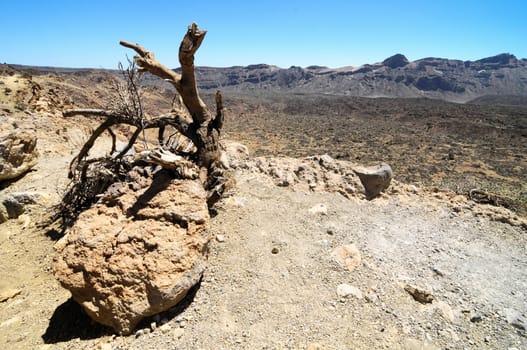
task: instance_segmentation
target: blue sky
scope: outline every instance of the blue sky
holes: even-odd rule
[[[125,54],[133,55],[130,51],[117,45],[121,39],[139,43],[153,51],[161,62],[170,67],[178,67],[177,52],[180,41],[190,23],[197,22],[208,34],[196,57],[196,65],[225,66],[265,63],[277,65],[281,67],[319,65],[332,67],[353,66],[378,62],[396,53],[403,53],[411,60],[427,57],[439,57],[473,60],[506,52],[514,54],[519,58],[527,58],[527,0],[488,1],[484,0],[389,1],[319,0],[315,1],[191,0],[156,1],[112,0],[0,0],[1,32],[0,39],[0,62],[35,65],[75,67],[115,68],[118,62],[126,60]]]

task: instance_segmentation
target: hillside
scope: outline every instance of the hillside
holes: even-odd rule
[[[11,349],[170,349],[174,348],[235,349],[441,349],[445,348],[520,349],[527,347],[525,298],[527,262],[526,220],[519,209],[525,201],[527,110],[520,106],[458,104],[426,99],[380,99],[312,94],[280,94],[256,95],[225,92],[226,118],[224,141],[227,163],[236,183],[216,208],[211,224],[208,267],[200,283],[179,306],[143,322],[132,336],[116,336],[110,330],[91,322],[54,278],[51,266],[53,247],[60,234],[56,227],[41,225],[66,187],[68,164],[99,121],[80,117],[64,118],[61,110],[71,107],[106,107],[112,100],[111,74],[95,70],[28,73],[4,67],[0,76],[0,116],[2,133],[19,128],[37,136],[40,158],[33,171],[0,187],[0,204],[22,193],[33,198],[18,216],[0,224],[0,343]],[[350,169],[358,164],[372,164],[384,160],[393,165],[395,178],[387,192],[374,200],[366,201],[361,184],[353,180],[343,192],[338,182],[353,175]],[[473,185],[502,191],[499,198],[514,196],[510,211],[499,201],[483,203],[467,198],[465,190]],[[148,113],[169,109],[173,93],[155,85],[144,89]],[[109,151],[109,136],[96,144],[93,156]],[[249,147],[251,155],[242,152],[245,148],[225,139],[242,141]],[[459,186],[459,194],[444,188]],[[128,130],[117,130],[121,138]]]

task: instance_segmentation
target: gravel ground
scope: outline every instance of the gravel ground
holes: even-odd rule
[[[122,337],[112,335],[106,329],[90,323],[68,299],[68,293],[60,288],[48,268],[53,242],[25,220],[13,220],[2,224],[1,272],[5,284],[20,289],[20,294],[0,304],[0,342],[14,349],[258,349],[448,349],[525,349],[527,267],[525,229],[464,213],[458,213],[442,202],[423,195],[386,195],[373,201],[345,197],[330,193],[308,193],[275,186],[269,177],[257,173],[237,172],[237,185],[221,203],[211,225],[215,239],[211,242],[208,268],[200,284],[179,307],[145,321],[134,335]],[[337,261],[334,252],[336,247],[354,244],[360,253],[361,263],[351,271]],[[407,290],[421,291],[428,303],[417,302]]]

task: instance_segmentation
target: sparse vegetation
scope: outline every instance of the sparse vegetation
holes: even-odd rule
[[[257,98],[250,96],[231,96],[228,102],[230,106],[238,106],[234,117],[228,119],[225,130],[231,137],[247,144],[255,155],[285,155],[296,157],[327,153],[336,158],[372,163],[384,160],[392,165],[395,178],[401,181],[452,190],[465,195],[472,189],[477,189],[503,197],[510,208],[522,214],[527,214],[527,116],[527,108],[520,106],[485,106],[466,104],[457,104],[425,99],[380,99],[297,94],[293,95],[273,95]]]

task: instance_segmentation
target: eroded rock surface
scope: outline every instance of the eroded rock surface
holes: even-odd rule
[[[196,180],[174,179],[169,172],[163,170],[153,173],[142,168],[135,168],[128,177],[129,182],[118,183],[110,187],[101,201],[81,214],[70,232],[57,243],[53,265],[56,276],[65,288],[71,291],[73,297],[94,320],[115,329],[119,334],[130,334],[139,321],[143,318],[171,308],[184,298],[190,288],[198,282],[204,272],[209,237],[206,230],[209,222],[206,194],[201,184]]]
[[[31,169],[37,164],[38,154],[37,149],[36,151],[37,140],[36,136],[24,131],[15,130],[6,135],[0,136],[0,181],[11,180],[16,178],[22,175]]]

